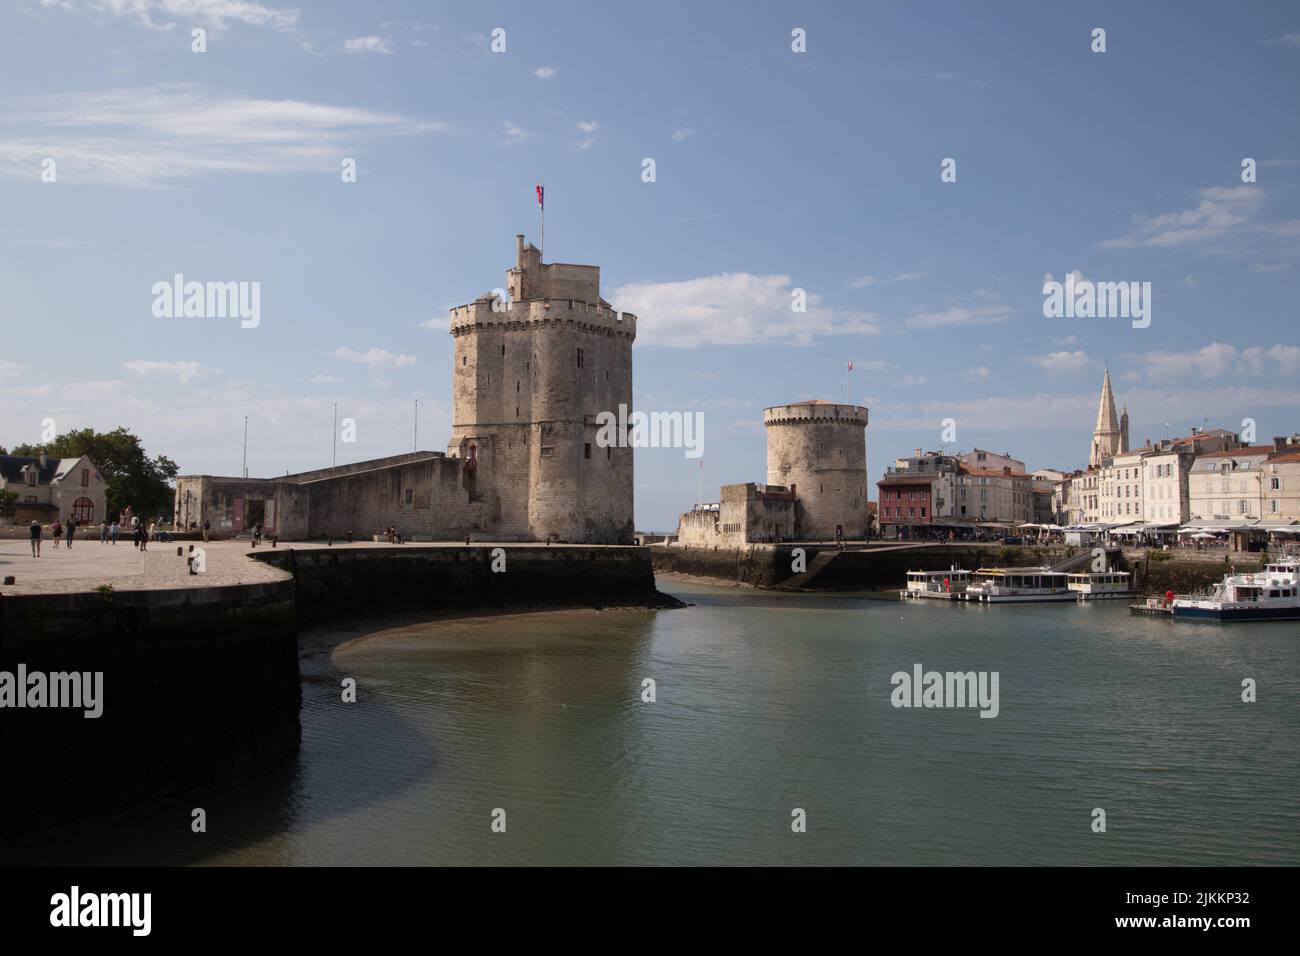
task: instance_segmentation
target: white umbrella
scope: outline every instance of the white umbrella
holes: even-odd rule
[[[1216,537],[1215,535],[1208,532],[1200,532],[1191,536],[1191,537],[1195,539],[1212,539]]]

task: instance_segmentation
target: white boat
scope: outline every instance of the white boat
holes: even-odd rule
[[[971,572],[953,567],[948,570],[934,571],[908,571],[906,588],[899,593],[903,598],[926,598],[946,600],[957,600],[966,589],[970,580]]]
[[[1131,573],[1123,571],[1071,573],[1067,575],[1068,589],[1074,593],[1079,601],[1106,599],[1131,598],[1137,594],[1132,586]]]
[[[1174,619],[1208,620],[1225,622],[1238,621],[1300,619],[1300,566],[1294,558],[1267,564],[1263,572],[1226,575],[1207,595],[1179,596],[1172,603]]]
[[[961,600],[988,603],[1078,601],[1076,593],[1068,588],[1067,574],[1043,567],[977,569],[973,574],[972,581],[961,596]]]

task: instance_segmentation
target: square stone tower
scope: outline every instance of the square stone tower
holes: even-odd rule
[[[620,404],[632,409],[632,349],[637,317],[615,311],[600,295],[598,266],[542,262],[538,249],[518,235],[516,265],[506,272],[505,297],[491,293],[451,310],[450,330],[455,340],[453,386],[453,431],[447,454],[464,460],[463,479],[472,500],[483,502],[490,536],[503,540],[552,540],[583,543],[631,543],[633,535],[633,448],[597,446],[597,414],[618,413]]]

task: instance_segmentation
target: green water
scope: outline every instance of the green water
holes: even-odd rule
[[[343,644],[304,657],[303,749],[296,766],[277,779],[106,823],[78,827],[19,852],[28,859],[50,862],[264,864],[1300,864],[1300,629],[1294,624],[1200,625],[1131,617],[1125,604],[988,606],[775,594],[663,581],[660,587],[696,604],[680,611],[559,612],[360,630]],[[892,673],[924,669],[999,672],[999,717],[982,720],[975,709],[895,709],[890,702]],[[359,682],[358,703],[342,703],[339,682],[347,675]],[[208,833],[190,833],[190,807],[207,809]],[[1257,682],[1258,703],[1241,702],[1242,678]],[[807,833],[791,832],[792,809],[806,810]],[[1092,833],[1092,810],[1106,810],[1107,833]],[[641,701],[644,678],[656,681],[656,702]],[[505,810],[506,833],[490,829],[496,808]],[[306,649],[332,642],[305,634]]]

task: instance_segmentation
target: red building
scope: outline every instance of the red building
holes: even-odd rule
[[[931,523],[933,516],[932,484],[935,476],[893,474],[877,482],[878,494],[879,526],[883,535],[888,536],[897,532],[902,527]]]

